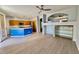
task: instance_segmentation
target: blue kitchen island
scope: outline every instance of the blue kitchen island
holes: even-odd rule
[[[9,30],[11,38],[12,37],[23,37],[27,35],[32,34],[33,30],[32,32],[32,27],[27,27],[29,28],[12,28]]]

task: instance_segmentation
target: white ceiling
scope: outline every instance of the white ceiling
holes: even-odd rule
[[[0,8],[6,15],[11,16],[15,16],[13,17],[18,16],[23,16],[30,17],[34,17],[38,15],[39,9],[38,10],[35,6],[37,5],[1,5]],[[74,7],[76,6],[68,5],[45,5],[44,8],[48,8],[53,9],[49,12],[53,12],[59,10],[69,8]],[[46,13],[48,13],[47,11]]]

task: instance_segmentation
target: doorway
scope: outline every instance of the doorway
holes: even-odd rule
[[[42,17],[40,20],[40,32],[42,32]]]
[[[4,16],[5,15],[0,14],[0,32],[1,36],[0,34],[1,39],[0,37],[0,42],[4,41],[6,39],[7,35],[6,23],[4,22],[6,22]]]

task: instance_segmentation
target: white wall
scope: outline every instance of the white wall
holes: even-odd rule
[[[0,43],[2,38],[2,34],[1,31],[2,33],[1,28],[1,18],[0,21]]]
[[[77,38],[76,43],[79,51],[79,7],[78,5],[77,12],[77,29],[76,30]]]
[[[40,31],[40,18],[41,17],[37,16],[36,23],[36,30],[38,34]]]
[[[13,18],[9,16],[7,17],[6,17],[7,29],[7,34],[9,34],[9,20],[13,19]]]

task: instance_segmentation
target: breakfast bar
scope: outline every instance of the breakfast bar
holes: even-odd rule
[[[10,29],[10,33],[11,37],[21,37],[25,36],[29,34],[32,34],[32,27],[27,27],[29,28],[12,28]]]

